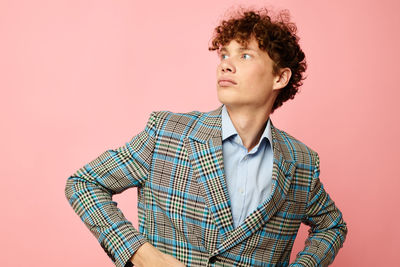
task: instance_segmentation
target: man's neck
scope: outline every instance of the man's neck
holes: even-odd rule
[[[271,108],[267,106],[264,106],[256,108],[248,106],[242,106],[238,107],[228,106],[225,105],[228,113],[232,122],[242,141],[244,147],[249,151],[258,144],[259,140],[263,133],[267,122],[269,117]]]

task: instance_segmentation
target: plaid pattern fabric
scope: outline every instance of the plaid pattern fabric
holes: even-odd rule
[[[273,180],[272,195],[248,216],[240,226],[234,228],[224,173],[221,128],[221,107],[206,113],[195,111],[187,113],[174,113],[166,111],[152,112],[145,129],[120,148],[106,151],[67,179],[65,193],[70,205],[93,234],[116,266],[122,267],[146,240],[163,252],[173,256],[188,266],[326,266],[332,262],[343,244],[347,233],[347,228],[341,213],[324,189],[319,179],[320,167],[317,153],[287,133],[274,127],[271,121],[274,159],[272,176]],[[120,193],[131,187],[138,187],[139,229],[135,229],[112,200],[112,195]],[[289,259],[293,244],[301,222],[311,226],[304,250],[300,252],[294,262],[289,265]]]

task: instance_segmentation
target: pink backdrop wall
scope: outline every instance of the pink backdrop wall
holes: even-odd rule
[[[90,1],[65,0],[53,1],[21,1],[1,0],[0,5],[0,70],[1,174],[0,266],[32,266],[113,266],[111,261],[69,205],[64,195],[64,188],[67,177],[106,149],[119,146],[143,129],[151,110],[167,110],[182,112],[194,110],[207,111],[219,106],[215,83],[216,54],[207,50],[212,31],[227,9],[243,2],[226,0],[216,1]],[[399,158],[399,53],[399,2],[394,0],[368,1],[281,0],[277,1],[246,1],[256,6],[271,5],[277,8],[288,8],[297,25],[309,66],[308,77],[296,99],[286,102],[272,117],[276,126],[287,131],[319,152],[321,160],[321,179],[331,196],[342,211],[349,228],[348,237],[333,266],[397,266],[400,232],[397,226],[399,221],[399,172],[397,166]],[[137,225],[135,192],[132,188],[115,197],[125,215]],[[307,228],[302,226],[293,255],[302,248]]]

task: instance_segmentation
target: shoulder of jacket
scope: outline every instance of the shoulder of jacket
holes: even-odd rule
[[[178,113],[180,112],[174,112],[166,110],[159,110],[151,112],[149,121],[153,122],[152,123],[152,127],[157,131],[167,129],[170,131],[177,131],[177,133],[184,134],[181,128],[188,128],[186,127],[193,128],[196,123],[204,114],[204,112],[196,111],[184,112]]]
[[[184,112],[182,113],[169,111],[167,110],[160,110],[158,111],[153,111],[151,114],[152,117],[154,115],[157,120],[160,121],[168,121],[177,122],[182,120],[186,120],[184,119],[187,118],[190,120],[194,120],[202,116],[203,112],[196,111]]]

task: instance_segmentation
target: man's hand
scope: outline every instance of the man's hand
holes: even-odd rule
[[[134,265],[140,267],[149,267],[147,266],[156,267],[158,266],[163,267],[185,267],[185,265],[170,255],[163,253],[149,243],[148,242],[139,247],[139,248],[130,260],[131,260]]]

